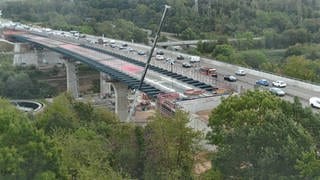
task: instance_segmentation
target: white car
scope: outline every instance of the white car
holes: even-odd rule
[[[171,58],[166,58],[166,63],[171,64],[175,64],[175,60]]]
[[[309,105],[310,103],[311,107],[320,108],[320,98],[318,97],[311,97],[309,100]]]
[[[283,88],[287,86],[287,85],[284,81],[278,80],[273,82],[272,83],[273,86]]]
[[[164,60],[165,59],[164,56],[160,55],[156,55],[156,60]]]
[[[244,70],[240,69],[236,71],[235,74],[239,76],[245,76],[246,74],[246,72]]]

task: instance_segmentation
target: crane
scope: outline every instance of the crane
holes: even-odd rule
[[[146,63],[145,66],[144,71],[141,77],[140,83],[138,88],[135,92],[134,96],[134,100],[128,116],[126,122],[129,122],[133,115],[135,111],[135,107],[137,103],[138,95],[139,97],[140,93],[143,83],[144,80],[149,67],[152,55],[156,45],[159,37],[160,37],[160,33],[162,28],[165,17],[169,8],[171,8],[170,6],[166,5],[165,4],[165,8],[160,22],[159,28],[156,34],[155,39]]]

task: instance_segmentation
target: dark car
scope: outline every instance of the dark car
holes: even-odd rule
[[[164,52],[160,50],[155,53],[158,55],[164,55]]]
[[[181,55],[179,55],[179,57],[178,55],[176,59],[179,60],[184,60],[184,57]]]
[[[145,52],[143,51],[138,51],[138,55],[145,55]]]
[[[225,75],[224,78],[224,80],[231,82],[233,82],[237,81],[237,78],[231,75]]]
[[[269,82],[265,79],[261,79],[255,82],[257,83],[255,84],[265,86],[269,86]]]

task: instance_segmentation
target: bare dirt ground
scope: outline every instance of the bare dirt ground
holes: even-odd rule
[[[91,91],[93,84],[92,82],[96,80],[99,80],[100,76],[99,73],[84,74],[80,73],[78,75],[79,90],[80,94],[84,94],[93,93],[89,91]],[[63,68],[61,68],[57,73],[57,74],[45,79],[39,81],[44,81],[57,88],[58,92],[64,92],[67,90],[67,86],[65,69]],[[53,67],[48,67],[50,68],[42,68],[41,71],[47,73],[49,73],[52,68]]]
[[[196,113],[196,114],[200,116],[200,117],[203,121],[208,123],[209,117],[211,113],[212,110],[203,110],[205,111],[200,111]]]
[[[195,156],[195,160],[196,162],[194,168],[194,170],[195,174],[199,175],[206,172],[207,171],[212,168],[212,166],[209,156],[210,155],[206,152],[201,152]]]
[[[148,111],[136,111],[134,116],[135,120],[134,121],[139,124],[141,123],[142,124],[148,123],[150,121],[149,118],[153,116],[155,113],[155,111],[154,110],[150,110]]]

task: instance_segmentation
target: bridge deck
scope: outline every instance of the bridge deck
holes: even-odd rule
[[[140,62],[135,62],[129,59],[122,59],[121,57],[113,55],[113,56],[106,52],[78,44],[64,42],[55,40],[45,37],[29,34],[16,34],[18,35],[11,35],[17,39],[17,40],[31,42],[58,52],[82,62],[91,66],[110,75],[114,78],[127,84],[132,88],[136,88],[143,72],[145,63]],[[161,92],[178,92],[183,97],[185,97],[184,92],[189,89],[199,89],[203,88],[209,91],[210,90],[210,86],[178,74],[167,71],[157,67],[152,66],[148,72],[145,79],[142,90],[151,95],[155,95]]]

